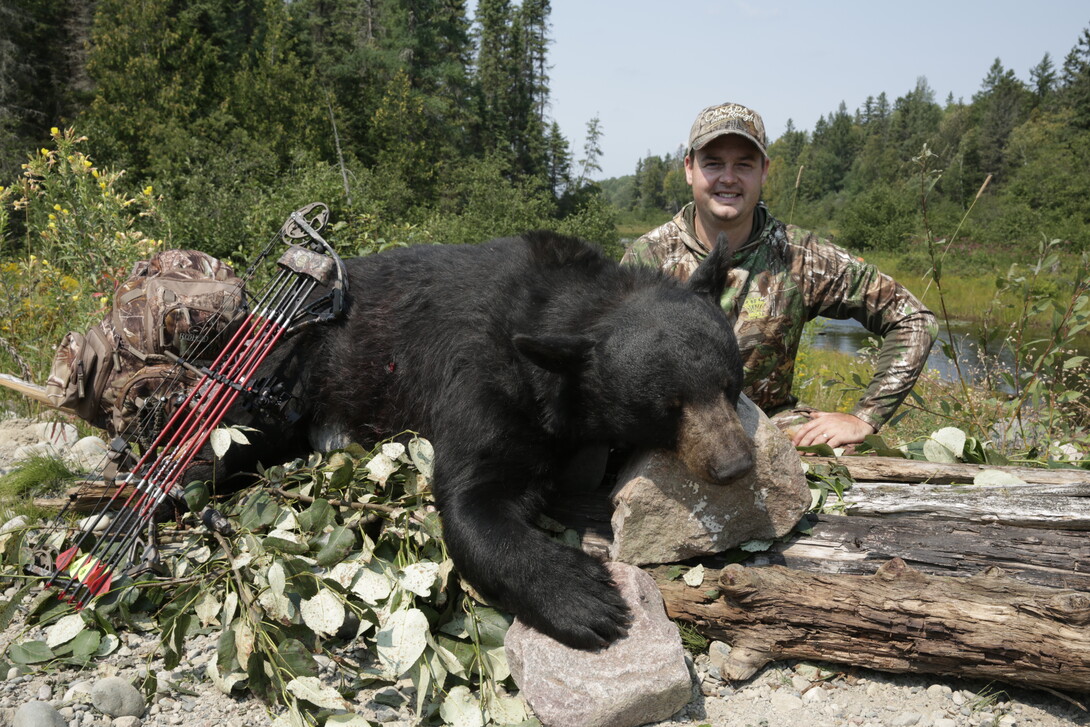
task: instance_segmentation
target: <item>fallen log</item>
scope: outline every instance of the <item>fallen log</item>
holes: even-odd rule
[[[1085,531],[1090,529],[1090,483],[1060,485],[1052,484],[950,485],[856,482],[842,497],[852,515],[874,516],[879,515],[912,515],[976,523],[988,523],[1035,528]]]
[[[34,505],[42,509],[53,511],[59,511],[66,507],[72,512],[81,513],[92,512],[102,508],[110,499],[117,490],[117,484],[108,484],[100,480],[89,480],[77,483],[75,487],[69,489],[63,496],[51,497],[38,497],[33,500]],[[132,485],[127,485],[115,501],[116,508],[119,509],[121,505],[133,491]]]
[[[770,661],[790,658],[817,659],[889,671],[972,677],[1077,692],[1090,691],[1090,593],[1033,586],[992,572],[965,578],[926,575],[908,567],[896,557],[868,576],[817,574],[776,566],[753,568],[736,564],[707,573],[703,584],[692,588],[679,579],[670,581],[668,566],[650,570],[662,591],[669,616],[694,623],[702,633],[729,643],[733,647],[722,674],[730,680],[745,680]]]
[[[1090,541],[1084,533],[973,523],[954,523],[923,518],[880,518],[821,514],[807,516],[808,534],[801,534],[747,559],[743,564],[750,566],[780,565],[804,571],[851,575],[872,575],[881,564],[899,556],[910,567],[927,574],[965,577],[997,567],[1014,579],[1034,585],[1090,592]]]
[[[976,476],[987,470],[997,470],[1017,477],[1029,484],[1048,485],[1072,485],[1090,489],[1090,471],[1075,469],[1045,469],[1024,467],[965,464],[944,464],[890,457],[851,456],[845,457],[816,457],[804,457],[805,462],[812,464],[840,465],[846,468],[855,481],[924,483],[937,484],[971,484]]]

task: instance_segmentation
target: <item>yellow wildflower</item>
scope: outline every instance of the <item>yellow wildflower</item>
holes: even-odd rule
[[[56,215],[55,215],[52,213],[51,212],[48,216],[48,217],[50,220],[54,220],[56,219]]]
[[[60,211],[62,208],[62,206],[58,203],[54,205],[53,209],[57,211]]]
[[[40,151],[43,156],[47,156],[50,154],[50,150],[46,148],[41,148]]]
[[[143,191],[144,194],[150,196],[153,192],[153,186],[149,184]]]
[[[91,172],[92,176],[97,179],[99,177],[99,173],[97,169],[92,169]]]
[[[56,137],[60,135],[60,131],[58,127],[51,127],[51,128],[50,132],[53,137]]]

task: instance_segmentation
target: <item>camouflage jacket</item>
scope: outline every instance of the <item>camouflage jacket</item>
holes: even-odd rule
[[[804,230],[785,225],[772,217],[762,203],[757,209],[753,235],[735,254],[721,305],[735,320],[735,329],[745,368],[745,393],[770,416],[798,403],[791,393],[798,350],[804,323],[820,316],[836,319],[854,318],[883,341],[874,376],[852,413],[877,429],[889,419],[912,388],[924,365],[937,331],[934,316],[905,288],[860,259]],[[647,264],[686,280],[709,250],[695,235],[693,203],[689,204],[667,223],[641,237],[626,251],[622,262]]]

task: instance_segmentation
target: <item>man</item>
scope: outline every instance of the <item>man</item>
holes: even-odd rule
[[[774,219],[759,198],[770,167],[763,121],[756,112],[739,104],[727,103],[703,109],[692,126],[684,165],[694,198],[672,220],[641,237],[626,252],[622,262],[651,264],[685,280],[724,233],[732,254],[732,268],[721,304],[736,320],[735,329],[745,365],[745,393],[780,425],[785,427],[797,447],[825,443],[835,447],[858,444],[888,421],[910,390],[924,366],[937,330],[934,316],[911,293],[878,270],[812,234]],[[838,319],[854,318],[884,340],[873,378],[852,413],[822,412],[799,406],[791,392],[796,357],[804,323],[819,316]]]

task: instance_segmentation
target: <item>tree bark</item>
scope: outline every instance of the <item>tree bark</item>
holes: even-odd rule
[[[985,574],[964,578],[926,575],[908,567],[896,557],[868,576],[815,574],[782,567],[750,568],[735,564],[718,571],[708,571],[702,586],[692,588],[679,579],[670,581],[665,565],[651,571],[663,592],[669,616],[694,623],[700,631],[733,646],[723,676],[734,681],[748,678],[768,662],[788,658],[818,659],[895,672],[928,673],[999,680],[1010,683],[1075,691],[1090,690],[1090,594],[1025,584],[1003,576]],[[718,595],[709,597],[708,589],[717,589]]]
[[[850,456],[846,457],[806,457],[803,461],[814,464],[840,465],[846,468],[856,482],[926,482],[932,484],[971,484],[978,474],[986,470],[998,470],[1018,477],[1029,484],[1044,485],[1065,485],[1082,486],[1084,494],[1090,494],[1090,471],[1075,469],[1042,469],[1022,467],[963,464],[944,464],[889,457]]]
[[[899,556],[912,568],[931,575],[967,576],[997,567],[1016,580],[1035,585],[1090,592],[1090,539],[1087,534],[985,524],[959,523],[912,517],[881,518],[821,514],[808,516],[809,533],[775,545],[768,551],[755,554],[744,562],[750,566],[780,565],[805,571],[850,575],[872,575],[880,564]]]
[[[852,515],[913,515],[972,523],[990,523],[1031,528],[1090,531],[1090,485],[1072,484],[976,485],[920,484],[857,482],[842,496]]]

